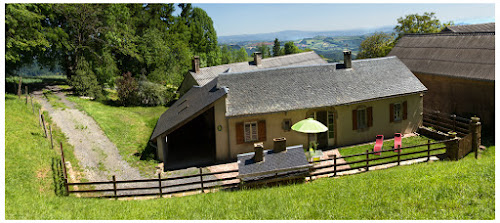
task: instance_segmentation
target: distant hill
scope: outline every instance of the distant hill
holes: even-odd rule
[[[386,26],[382,27],[345,30],[323,31],[306,31],[290,30],[277,32],[256,34],[233,35],[227,36],[219,36],[217,41],[221,44],[228,44],[246,41],[271,41],[277,38],[281,41],[286,41],[302,39],[307,38],[312,38],[318,36],[336,37],[337,36],[357,36],[364,35],[376,32],[392,32],[394,27],[395,26]]]

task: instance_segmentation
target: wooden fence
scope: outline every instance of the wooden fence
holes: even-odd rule
[[[311,177],[321,175],[333,174],[333,176],[337,176],[338,173],[343,172],[355,170],[359,170],[360,168],[364,168],[365,173],[371,167],[396,163],[398,167],[401,163],[401,162],[418,159],[425,158],[429,161],[431,156],[432,151],[442,150],[448,148],[445,146],[431,149],[431,145],[440,144],[460,140],[458,139],[451,139],[447,140],[439,141],[432,143],[428,141],[428,143],[419,145],[404,147],[398,149],[394,149],[384,150],[376,152],[368,150],[364,153],[350,155],[337,157],[335,154],[332,158],[320,160],[319,162],[332,161],[335,163],[328,165],[321,165],[313,168],[312,171],[328,168],[333,168],[333,170],[314,173],[310,174]],[[352,157],[358,157],[363,155],[365,159],[338,164],[337,161],[339,159],[344,159]],[[387,156],[382,156],[375,158],[369,158],[370,154],[380,153],[395,152],[398,154]],[[427,147],[424,149],[406,153],[401,153],[402,150],[413,148],[417,148],[418,147]],[[359,163],[363,163],[366,165],[355,167],[350,167],[350,165]],[[425,153],[424,155],[415,157],[404,157],[411,155],[418,154],[421,153]],[[349,168],[338,170],[338,166],[344,166],[349,164]],[[389,160],[385,162],[376,163],[370,164],[370,162],[375,161],[380,161],[382,160]],[[437,154],[433,154],[432,156],[437,156],[444,155],[447,153],[441,153]],[[391,160],[393,158],[398,158],[395,160]]]
[[[64,163],[64,153],[61,146],[61,162],[63,162],[63,174],[65,187],[68,194],[76,194],[74,193],[85,194],[92,193],[96,196],[86,196],[89,197],[112,198],[144,196],[155,196],[162,197],[166,195],[179,193],[201,191],[203,194],[206,190],[217,189],[226,189],[239,188],[241,184],[237,176],[223,177],[218,177],[208,180],[202,178],[204,177],[230,173],[237,174],[238,170],[203,173],[201,168],[199,168],[199,173],[185,176],[163,178],[158,173],[158,178],[134,180],[116,180],[114,175],[110,181],[69,183],[67,179],[67,172]],[[329,171],[309,174],[311,177],[320,175],[333,174],[334,177],[338,173],[361,168],[359,167],[350,167],[342,170],[338,170],[339,166],[350,165],[360,163],[364,163],[363,167],[367,172],[370,167],[394,163],[398,165],[405,161],[426,158],[428,162],[431,156],[431,152],[444,149],[447,147],[431,148],[431,145],[439,144],[453,141],[458,139],[447,140],[400,148],[395,155],[373,158],[369,158],[370,154],[376,153],[368,150],[364,153],[330,158],[321,160],[316,162],[334,161],[334,164],[312,167],[311,172],[322,169],[334,167],[332,171]],[[364,155],[367,159],[341,163],[337,163],[337,159],[342,159]],[[96,186],[99,185],[107,185],[109,188],[99,189],[82,189],[82,186]],[[166,182],[186,179],[191,178],[190,182],[174,183],[170,185],[164,185]],[[400,152],[403,150],[418,147],[426,147],[425,149],[404,153]],[[136,184],[139,183],[151,183],[151,186],[134,187],[130,187],[130,184]],[[415,157],[407,157],[407,156],[421,153],[425,153],[424,155]],[[388,160],[387,162],[375,163],[369,163],[377,160]],[[396,151],[394,149],[379,151],[383,153]],[[119,194],[125,191],[136,191],[133,193]],[[226,181],[237,181],[230,183],[221,183]],[[128,187],[119,187],[124,184],[128,184]],[[439,154],[433,154],[433,156],[445,154],[444,152]],[[395,160],[390,160],[395,157],[398,158]],[[278,176],[272,176],[267,179]]]
[[[460,117],[454,114],[450,114],[444,113],[437,111],[432,110],[424,109],[423,120],[423,125],[426,126],[432,127],[437,130],[445,133],[452,132],[456,132],[458,137],[464,137],[470,133],[469,127],[471,120],[467,118]]]

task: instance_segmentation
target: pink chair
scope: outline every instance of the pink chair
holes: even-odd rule
[[[374,147],[374,151],[373,149],[375,155],[381,155],[380,151],[382,150],[384,137],[383,135],[377,135],[376,138],[376,142]]]
[[[394,140],[394,150],[395,148],[394,152],[398,152],[400,150],[398,149],[402,147],[402,134],[400,133],[395,133]]]

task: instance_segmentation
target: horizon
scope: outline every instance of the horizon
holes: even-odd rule
[[[221,3],[199,3],[192,6],[202,8],[212,19],[218,37],[228,36],[264,34],[287,31],[299,31],[312,32],[335,31],[366,29],[376,29],[396,25],[398,18],[411,14],[422,14],[426,12],[435,12],[435,16],[441,22],[453,22],[457,25],[462,24],[474,24],[495,22],[495,3],[463,4],[454,3],[444,4],[419,4],[397,3],[385,4],[380,3],[360,4],[332,3],[277,3],[269,4],[235,3],[231,4]],[[316,22],[319,21],[341,21],[345,18],[350,18],[350,22]],[[175,11],[180,14],[180,9]]]

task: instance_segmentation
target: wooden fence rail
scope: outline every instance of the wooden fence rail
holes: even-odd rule
[[[166,178],[162,178],[160,174],[155,178],[135,180],[117,180],[114,175],[111,181],[85,182],[71,183],[67,182],[66,168],[64,164],[64,154],[61,143],[61,157],[63,164],[63,168],[65,187],[69,194],[80,193],[100,193],[96,196],[90,196],[88,197],[107,198],[115,198],[137,196],[156,196],[161,197],[172,194],[196,191],[204,192],[211,189],[216,188],[224,189],[237,188],[241,186],[237,176],[233,176],[208,180],[203,178],[205,176],[212,176],[220,174],[237,173],[239,170],[231,170],[207,173],[203,173],[200,167],[199,173],[190,175]],[[402,162],[416,159],[425,158],[429,161],[431,152],[444,149],[447,147],[442,147],[431,149],[431,145],[443,143],[452,141],[457,139],[446,140],[401,148],[397,151],[393,149],[378,151],[384,153],[394,151],[398,154],[382,157],[369,158],[369,155],[377,152],[367,150],[366,152],[347,156],[335,156],[332,158],[320,160],[321,162],[333,160],[334,164],[314,167],[310,169],[313,171],[333,167],[333,171],[314,173],[309,176],[323,175],[333,173],[334,177],[339,173],[364,167],[366,172],[371,167],[394,163],[400,164]],[[71,186],[82,186],[84,185],[110,185],[113,187],[100,189],[80,189],[68,188]],[[149,186],[120,188],[119,185],[124,184],[141,183],[146,182],[156,183],[156,186]],[[336,159],[341,159],[358,156],[366,156],[366,159],[342,163],[338,163]],[[185,182],[168,185],[161,185],[165,182],[186,179],[193,178],[196,180],[189,182]],[[419,147],[426,147],[426,149],[405,153],[401,153],[402,149],[416,148]],[[344,169],[340,169],[337,167],[355,164],[366,163],[361,167],[351,167]],[[404,158],[406,156],[427,152],[425,155],[416,157]],[[386,160],[397,157],[397,160],[391,160],[379,163],[374,161]],[[139,193],[133,193],[121,194],[118,192],[124,192],[127,191],[136,191]],[[227,183],[221,183],[227,181],[232,181],[237,180],[237,182]],[[220,181],[221,184],[210,185],[210,183],[215,183]],[[149,192],[143,190],[156,190],[156,192]],[[188,188],[180,188],[186,186],[195,186]]]

